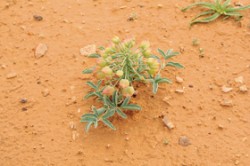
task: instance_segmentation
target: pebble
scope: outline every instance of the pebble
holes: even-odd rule
[[[178,76],[176,76],[176,82],[178,83],[182,83],[183,82],[183,78],[182,78]]]
[[[191,143],[188,137],[186,136],[181,136],[179,139],[179,143],[178,141],[179,145],[183,146],[187,146],[192,144]]]
[[[158,4],[157,6],[158,8],[162,8],[164,6],[162,4]]]
[[[218,126],[219,129],[224,129],[224,126],[220,124]]]
[[[244,81],[244,80],[243,76],[238,76],[240,77],[235,78],[235,82],[238,83],[243,83]]]
[[[170,122],[166,116],[164,116],[164,118],[162,120],[163,122],[168,128],[169,129],[171,130],[175,128],[175,127],[171,121]]]
[[[231,107],[233,106],[233,104],[232,100],[231,100],[226,99],[222,100],[220,104],[222,105],[220,106]]]
[[[107,144],[106,147],[108,149],[112,146],[109,144]]]
[[[42,21],[43,19],[43,17],[39,15],[33,15],[34,20],[37,21]]]
[[[72,96],[74,97],[71,97],[69,102],[66,103],[66,107],[67,106],[77,103],[77,101],[76,96]]]
[[[27,111],[28,110],[25,106],[24,108],[23,106],[22,111]]]
[[[243,85],[239,87],[239,90],[244,93],[248,91],[248,89],[246,85]]]
[[[26,98],[22,98],[21,100],[20,98],[20,103],[25,104],[23,103],[27,103],[27,99]]]
[[[126,6],[121,6],[120,9],[124,9],[128,7]]]
[[[84,56],[87,56],[91,54],[96,53],[96,45],[88,45],[80,49],[80,54]]]
[[[47,97],[50,93],[49,89],[45,89],[42,91],[42,95],[45,97]]]
[[[181,94],[185,93],[184,92],[184,89],[176,89],[175,92]]]
[[[169,100],[173,97],[169,96],[167,96],[163,98],[163,101],[168,104],[169,104]]]
[[[9,79],[11,79],[17,77],[17,73],[13,72],[12,72],[8,74],[7,74],[6,78]]]
[[[79,133],[75,132],[77,131],[72,131],[72,138],[74,141],[79,137]]]
[[[227,93],[233,90],[233,88],[229,87],[228,87],[224,85],[223,87],[222,85],[222,91],[225,93]]]
[[[76,129],[76,125],[75,122],[71,121],[69,124],[69,127],[72,129]]]
[[[36,48],[35,51],[35,57],[38,58],[43,57],[46,53],[48,49],[47,45],[45,44],[40,43]]]

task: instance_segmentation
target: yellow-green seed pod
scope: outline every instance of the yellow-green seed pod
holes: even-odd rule
[[[117,76],[119,77],[123,76],[123,71],[122,70],[118,70],[116,73]]]

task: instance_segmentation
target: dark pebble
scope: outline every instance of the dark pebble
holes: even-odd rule
[[[21,100],[20,98],[20,103],[24,103],[22,104],[27,103],[27,99],[26,98],[22,98]]]
[[[27,111],[28,109],[24,107],[23,106],[22,111]]]
[[[43,19],[43,17],[38,15],[35,15],[33,16],[34,20],[38,21],[42,21]]]

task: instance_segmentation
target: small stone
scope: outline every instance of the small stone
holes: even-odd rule
[[[80,49],[80,54],[84,56],[87,56],[91,54],[96,53],[96,45],[88,45]]]
[[[224,126],[220,124],[218,126],[219,129],[224,129]]]
[[[121,6],[120,9],[124,9],[128,7],[126,6]]]
[[[184,93],[184,89],[176,89],[175,92],[179,94],[183,94]]]
[[[72,129],[76,129],[76,125],[75,122],[71,121],[69,124],[69,127]]]
[[[179,143],[178,141],[179,145],[184,146],[192,145],[191,144],[191,143],[188,137],[184,136],[181,136],[179,139]]]
[[[49,89],[45,89],[42,91],[42,95],[45,97],[47,97],[50,93]]]
[[[235,78],[235,82],[238,83],[243,83],[244,81],[244,80],[243,76],[238,76],[240,77]]]
[[[28,110],[25,106],[24,108],[23,106],[22,111],[27,111]]]
[[[176,76],[176,82],[178,83],[182,83],[183,82],[183,78],[182,78],[178,76]]]
[[[20,98],[20,103],[25,104],[23,103],[27,103],[27,99],[26,98],[22,98],[21,100]]]
[[[11,79],[17,77],[17,74],[14,72],[10,72],[12,73],[7,74],[6,78],[9,79]]]
[[[244,93],[248,91],[248,89],[246,85],[243,85],[239,87],[240,92],[243,92]]]
[[[237,159],[234,164],[237,165],[240,163],[239,159],[238,161]]]
[[[162,4],[158,4],[157,6],[158,8],[162,8],[164,6]]]
[[[233,104],[232,100],[231,100],[226,99],[222,100],[220,104],[222,105],[220,106],[231,107],[233,106]]]
[[[111,145],[109,143],[108,145],[107,143],[106,148],[109,149]]]
[[[7,66],[4,64],[2,64],[1,67],[2,69],[6,69]]]
[[[41,43],[36,47],[35,52],[35,57],[38,58],[43,57],[46,53],[48,49],[47,45]]]
[[[79,133],[75,132],[77,131],[72,131],[72,138],[74,141],[79,137]]]
[[[163,101],[168,104],[169,104],[169,100],[173,97],[169,96],[167,96],[163,98]]]
[[[166,116],[164,116],[164,118],[162,120],[163,122],[168,128],[169,129],[171,130],[175,128],[175,127],[171,121],[170,122]]]
[[[128,141],[129,141],[129,137],[126,137],[125,140]]]
[[[222,86],[222,91],[225,93],[227,93],[233,90],[233,88],[224,86]]]
[[[35,21],[42,21],[43,19],[43,17],[39,15],[34,15],[33,17]]]

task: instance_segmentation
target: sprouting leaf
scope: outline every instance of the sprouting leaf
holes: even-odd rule
[[[98,116],[99,116],[104,113],[106,109],[103,107],[98,109],[97,108],[96,112]]]
[[[155,81],[158,83],[172,83],[172,81],[166,78],[161,78]]]
[[[179,55],[179,52],[175,52],[171,49],[169,49],[166,53],[165,60],[169,59],[175,56]]]
[[[153,58],[159,60],[161,59],[159,57],[155,55],[151,55],[150,58]]]
[[[88,122],[85,127],[85,131],[88,132],[93,122]]]
[[[158,83],[154,82],[153,83],[153,93],[156,94],[158,90]]]
[[[141,110],[141,107],[139,105],[133,104],[129,104],[127,105],[121,106],[122,109],[131,110]]]
[[[94,89],[97,90],[97,86],[93,83],[89,81],[87,81],[89,82],[85,83]]]
[[[127,117],[127,116],[122,110],[118,109],[116,109],[117,114],[123,118],[126,119]]]
[[[103,117],[101,118],[106,119],[107,119],[113,116],[115,112],[115,110],[113,109],[109,109],[111,110],[107,110],[107,111]]]
[[[112,96],[112,100],[115,106],[117,105],[118,101],[118,92],[116,91],[115,90]]]
[[[130,97],[126,97],[123,102],[121,106],[125,106],[129,103],[130,99]]]
[[[184,68],[184,66],[179,63],[173,62],[169,62],[165,65],[168,66],[170,66],[178,68]]]
[[[164,51],[158,48],[158,52],[165,58],[166,55],[165,55]]]
[[[102,122],[109,127],[114,130],[116,130],[116,129],[110,121],[106,119],[102,119]]]
[[[87,56],[90,58],[97,58],[101,57],[101,55],[96,53],[94,53]]]
[[[101,50],[105,50],[105,47],[101,46],[100,45],[98,49]]]
[[[95,96],[95,92],[91,92],[89,93],[83,97],[85,98],[83,99],[87,99],[93,96]]]
[[[87,69],[86,69],[81,72],[84,74],[91,74],[94,70],[96,68],[92,67]]]

